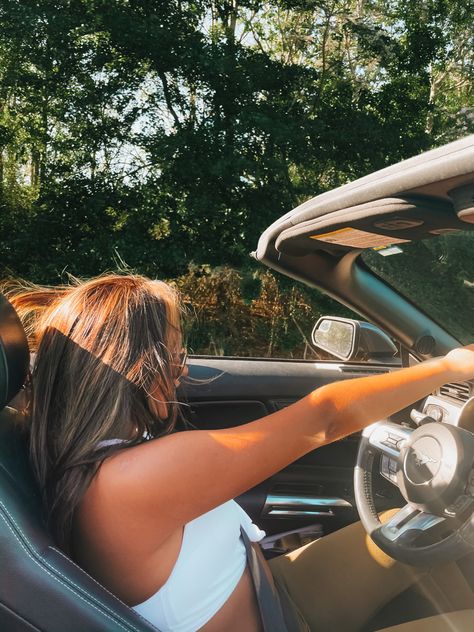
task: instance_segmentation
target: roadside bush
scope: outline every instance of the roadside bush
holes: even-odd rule
[[[349,313],[338,304],[316,291],[312,291],[275,275],[269,270],[249,270],[241,271],[228,267],[191,266],[187,273],[171,281],[181,292],[186,309],[185,330],[189,352],[194,354],[263,357],[299,358],[308,359],[325,357],[313,350],[310,344],[311,331],[317,319],[324,314],[341,315]]]

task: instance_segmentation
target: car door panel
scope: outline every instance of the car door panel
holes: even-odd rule
[[[189,375],[179,394],[185,399],[185,416],[194,428],[213,429],[232,427],[255,420],[291,404],[309,393],[316,388],[335,381],[388,371],[394,367],[342,364],[338,362],[199,357],[189,358]],[[314,450],[239,497],[238,500],[255,521],[270,534],[300,528],[317,521],[326,533],[357,520],[354,499],[352,477],[357,453],[358,433]],[[398,492],[382,478],[376,475],[376,487],[381,509],[396,504]]]

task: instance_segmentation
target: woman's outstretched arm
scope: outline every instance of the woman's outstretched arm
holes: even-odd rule
[[[148,521],[155,530],[157,541],[162,541],[172,532],[189,521],[247,490],[312,450],[354,432],[415,402],[446,382],[474,378],[474,346],[451,351],[447,356],[385,374],[336,382],[317,389],[296,403],[263,418],[234,428],[218,430],[201,430],[177,433],[122,451],[105,462],[94,482],[95,492],[113,506],[118,500],[127,513]]]

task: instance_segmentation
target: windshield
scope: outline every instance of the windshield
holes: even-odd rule
[[[474,342],[474,231],[457,231],[437,237],[415,242],[399,244],[381,251],[367,250],[362,253],[363,261],[375,272],[424,311],[460,341],[465,344]]]

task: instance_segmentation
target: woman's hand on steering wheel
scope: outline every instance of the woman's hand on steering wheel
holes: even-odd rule
[[[466,346],[453,349],[443,358],[448,372],[454,374],[453,379],[474,379],[474,343]]]

